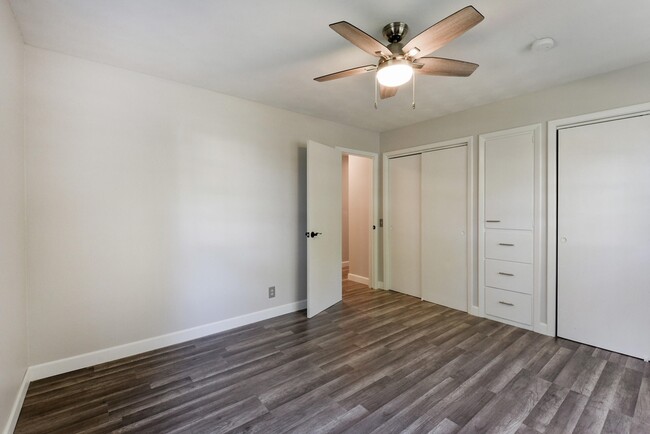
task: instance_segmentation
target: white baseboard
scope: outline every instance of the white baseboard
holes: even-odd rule
[[[16,397],[13,404],[10,414],[3,433],[5,434],[9,434],[13,433],[27,392],[29,384],[31,380],[29,376],[29,370],[27,369],[24,376]]]
[[[542,322],[535,324],[534,329],[535,332],[546,335],[551,336],[556,336],[553,334],[549,333],[549,328],[547,324],[545,323],[540,323]]]
[[[481,316],[480,313],[479,307],[477,306],[470,306],[468,313],[475,316]]]
[[[347,267],[345,266],[349,267],[349,263],[350,265],[349,261],[342,261],[342,267]]]
[[[385,289],[384,286],[384,282],[380,281],[377,282],[377,287],[374,289]]]
[[[350,280],[357,283],[364,284],[370,286],[370,282],[368,278],[350,273],[348,275],[348,280]]]
[[[26,375],[30,381],[34,381],[56,375],[138,354],[210,335],[296,311],[306,309],[306,300],[299,301],[235,317],[200,326],[109,348],[37,365],[29,367]]]

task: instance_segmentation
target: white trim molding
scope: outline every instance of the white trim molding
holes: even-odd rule
[[[546,258],[547,272],[546,276],[547,298],[547,335],[556,336],[557,278],[557,164],[558,131],[562,129],[637,116],[650,115],[650,103],[645,103],[577,116],[550,121],[547,130],[547,228],[547,253]]]
[[[31,380],[29,374],[29,369],[27,369],[24,376],[13,404],[6,424],[3,433],[5,434],[9,434],[13,433],[19,417],[22,407],[28,388],[29,384]]]
[[[365,285],[370,286],[370,280],[369,278],[350,273],[348,273],[348,280]]]
[[[367,285],[375,288],[379,286],[378,275],[379,265],[379,243],[378,236],[380,228],[379,221],[379,153],[361,151],[349,148],[339,147],[335,147],[344,154],[359,156],[369,158],[373,161],[372,178],[372,211],[371,224],[375,228],[372,230],[370,251],[371,253],[371,262],[370,276]]]
[[[177,344],[225,331],[282,315],[306,309],[306,300],[299,301],[223,320],[200,326],[113,347],[29,367],[26,376],[29,381],[33,381],[119,359]]]

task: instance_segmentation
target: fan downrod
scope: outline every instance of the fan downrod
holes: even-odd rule
[[[384,26],[382,33],[386,40],[390,43],[399,43],[408,32],[408,24],[401,22],[392,22]]]

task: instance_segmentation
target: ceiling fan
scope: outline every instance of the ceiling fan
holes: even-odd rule
[[[473,63],[437,57],[423,57],[442,47],[481,22],[485,18],[472,6],[467,6],[423,31],[404,45],[402,40],[408,31],[408,25],[402,22],[391,22],[384,27],[382,33],[389,43],[385,45],[353,25],[345,21],[330,24],[331,28],[357,47],[380,59],[376,65],[370,64],[340,71],[315,78],[314,81],[323,82],[376,71],[376,77],[379,84],[379,91],[381,99],[389,98],[396,95],[399,87],[411,79],[414,72],[425,75],[466,77],[472,74],[480,65]]]

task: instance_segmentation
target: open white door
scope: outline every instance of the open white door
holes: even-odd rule
[[[340,151],[309,140],[307,148],[307,231],[308,240],[307,255],[307,316],[310,318],[342,300],[342,196],[341,173],[342,159]]]

